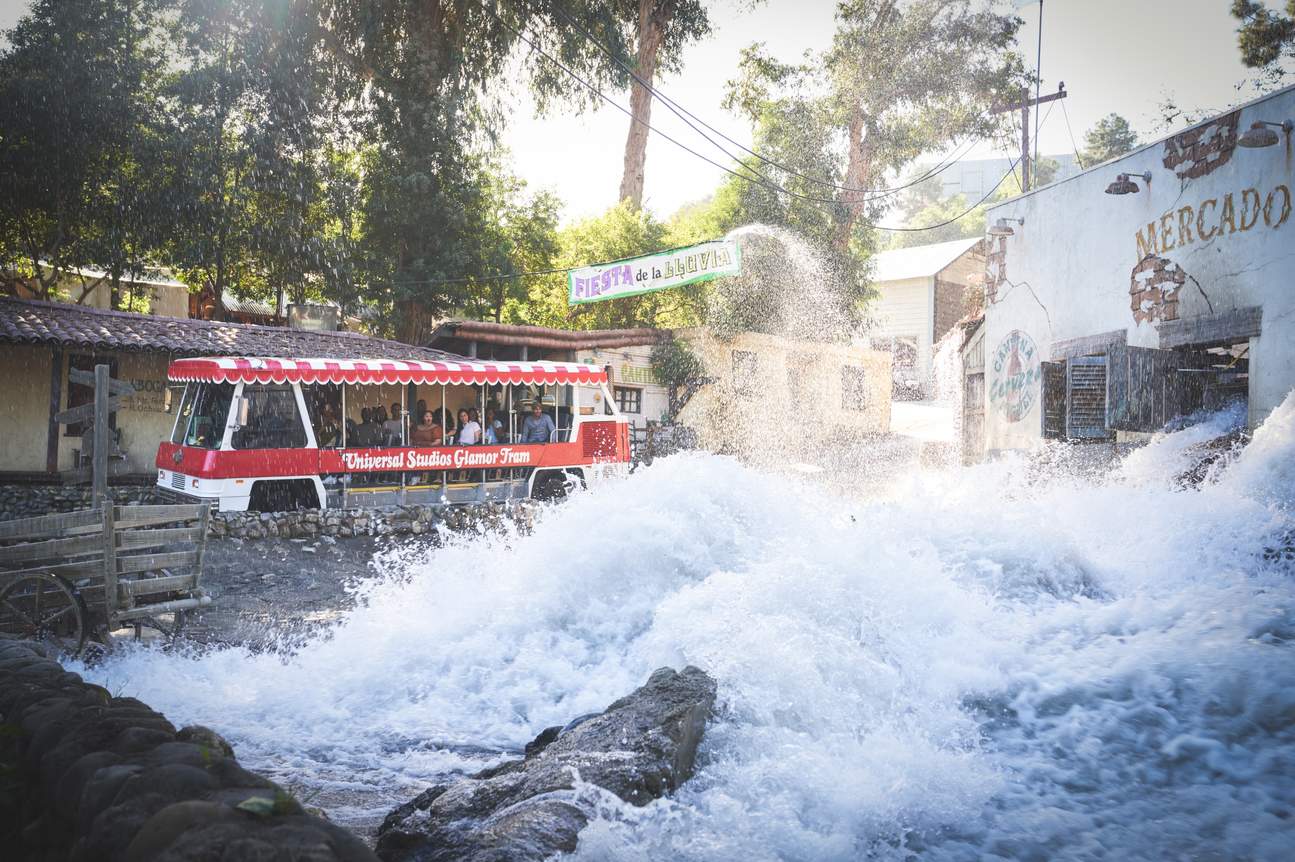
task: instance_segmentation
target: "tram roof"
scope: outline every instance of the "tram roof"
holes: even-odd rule
[[[606,381],[606,370],[600,366],[569,362],[477,360],[465,357],[453,357],[436,361],[421,360],[243,357],[180,358],[170,364],[168,375],[172,381],[281,383],[420,384],[592,384]]]

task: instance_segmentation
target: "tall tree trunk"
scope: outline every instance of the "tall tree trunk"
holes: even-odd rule
[[[646,154],[653,93],[645,86],[636,81],[631,84],[631,97],[630,108],[632,117],[625,148],[623,177],[620,189],[620,200],[629,199],[637,210],[642,204]],[[654,79],[658,53],[662,43],[665,30],[675,12],[675,0],[639,0],[638,48],[636,62],[636,74],[650,86]]]
[[[865,138],[865,118],[861,111],[856,110],[851,118],[848,133],[848,164],[843,186],[857,191],[842,190],[838,197],[841,213],[838,217],[834,242],[835,249],[840,252],[848,251],[854,228],[866,205],[864,189],[871,171],[872,155],[870,141]]]

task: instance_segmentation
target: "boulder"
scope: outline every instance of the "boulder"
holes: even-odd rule
[[[643,805],[677,789],[692,773],[705,725],[714,707],[717,686],[712,678],[696,667],[686,667],[681,673],[665,667],[654,672],[643,687],[610,705],[604,712],[572,721],[562,729],[548,728],[526,747],[526,756],[449,784],[434,786],[389,814],[379,830],[377,853],[385,862],[519,862],[545,859],[557,853],[572,851],[591,813],[574,788],[576,779],[597,786],[634,805]]]

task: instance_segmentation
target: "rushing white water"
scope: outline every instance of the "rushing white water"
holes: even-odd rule
[[[140,697],[178,722],[204,722],[230,737],[243,760],[309,790],[350,791],[355,802],[333,806],[333,815],[355,823],[407,797],[438,773],[481,763],[464,745],[515,749],[544,727],[605,706],[664,665],[697,664],[718,678],[723,711],[704,740],[702,768],[675,798],[638,809],[613,805],[582,835],[580,853],[591,859],[1289,859],[1295,843],[1295,563],[1275,550],[1295,542],[1295,396],[1274,414],[1237,461],[1199,490],[1184,490],[1166,479],[1182,467],[1184,443],[1207,436],[1198,428],[1164,436],[1101,479],[1042,478],[1022,460],[910,477],[884,501],[845,500],[708,455],[665,458],[625,482],[579,495],[547,514],[531,535],[457,541],[436,551],[411,542],[382,562],[393,575],[366,588],[366,601],[325,638],[287,659],[233,648],[193,658],[140,650],[87,672],[113,690]]]

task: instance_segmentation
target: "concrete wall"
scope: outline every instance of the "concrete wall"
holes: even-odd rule
[[[0,471],[36,472],[46,470],[52,353],[49,347],[38,345],[0,345],[0,379],[3,383],[3,396],[0,400]]]
[[[1263,307],[1263,333],[1251,342],[1250,422],[1257,425],[1295,386],[1295,215],[1290,211],[1295,188],[1295,144],[1285,134],[1276,146],[1254,150],[1236,146],[1236,138],[1257,120],[1280,120],[1295,115],[1295,88],[1288,89],[1064,181],[1002,203],[989,211],[987,220],[1024,218],[1011,237],[992,238],[986,274],[987,449],[1037,447],[1040,439],[1040,359],[1049,359],[1054,342],[1114,331],[1125,332],[1129,345],[1159,347],[1159,323],[1254,306]],[[1113,196],[1103,192],[1119,173],[1138,174],[1152,172],[1151,183],[1134,176],[1139,193]]]
[[[889,431],[891,382],[890,353],[849,345],[798,341],[748,332],[729,340],[720,340],[700,329],[682,333],[715,381],[695,394],[680,414],[680,421],[697,429],[703,447],[716,451],[749,451],[753,443],[761,449],[804,459],[807,450],[834,441]],[[844,396],[845,369],[859,370],[867,383],[862,405]]]

